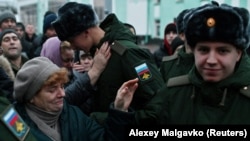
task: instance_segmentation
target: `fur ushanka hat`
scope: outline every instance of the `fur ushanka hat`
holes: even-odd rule
[[[59,7],[58,13],[58,17],[55,22],[52,23],[52,25],[56,31],[58,38],[62,41],[68,40],[68,39],[77,35],[91,27],[92,27],[98,24],[99,21],[97,15],[91,5],[84,4],[75,2],[68,2],[60,8]]]
[[[185,34],[188,43],[193,49],[197,42],[204,41],[217,41],[222,42],[229,43],[233,45],[242,50],[246,49],[249,45],[249,13],[246,9],[242,8],[234,7],[224,4],[220,5],[210,4],[205,5],[207,6],[200,7],[194,10],[188,19],[186,27]]]

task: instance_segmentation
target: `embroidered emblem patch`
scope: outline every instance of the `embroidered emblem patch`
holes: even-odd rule
[[[140,65],[135,67],[136,73],[137,71],[137,75],[138,75],[140,80],[143,81],[150,79],[152,76],[152,75],[149,69],[148,68],[147,64],[145,63],[144,63]]]
[[[1,116],[1,119],[12,133],[16,138],[17,136],[17,139],[22,141],[23,140],[24,140],[26,136],[29,131],[29,127],[27,125],[20,116],[11,105]]]

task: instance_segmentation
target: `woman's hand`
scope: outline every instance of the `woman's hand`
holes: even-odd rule
[[[95,53],[93,65],[92,67],[101,72],[104,70],[107,64],[110,57],[111,57],[111,53],[110,49],[111,49],[108,43],[109,42],[104,42],[100,48],[101,49],[97,49]]]
[[[136,90],[138,86],[138,78],[137,78],[130,80],[123,83],[123,84],[119,89],[117,93],[116,98],[114,104],[114,108],[118,110],[125,111],[127,111],[129,106],[130,106],[134,93]]]

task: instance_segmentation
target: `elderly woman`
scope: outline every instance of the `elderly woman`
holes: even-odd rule
[[[43,45],[42,51],[41,52],[41,56],[43,56],[48,58],[59,67],[63,67],[67,68],[69,77],[69,81],[64,85],[66,95],[66,99],[67,99],[69,103],[78,106],[85,114],[89,115],[89,114],[92,110],[92,105],[91,107],[93,93],[95,93],[96,89],[95,85],[101,73],[102,73],[106,66],[110,57],[110,48],[107,43],[104,43],[102,47],[96,53],[96,54],[92,60],[93,60],[93,64],[91,68],[85,73],[80,73],[85,68],[81,65],[73,62],[75,57],[74,55],[74,51],[71,46],[69,42],[65,41],[61,42],[58,37],[51,37],[50,39],[46,40],[46,41]],[[109,56],[104,56],[107,55]]]
[[[122,126],[134,119],[134,113],[129,110],[128,108],[132,100],[133,94],[132,94],[138,86],[138,80],[137,78],[131,81],[125,82],[118,91],[117,96],[113,104],[110,105],[109,116],[105,126],[101,126],[80,111],[77,107],[69,105],[64,99],[65,94],[63,85],[68,81],[67,72],[66,68],[60,68],[45,57],[37,57],[26,62],[18,73],[14,82],[14,97],[17,102],[15,106],[20,115],[29,126],[31,131],[38,140],[45,141],[55,140],[58,141],[63,140],[67,141],[71,140],[73,141],[94,140],[92,141],[101,140],[123,140],[123,130]]]

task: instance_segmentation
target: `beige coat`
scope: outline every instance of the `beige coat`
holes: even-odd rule
[[[2,55],[0,57],[0,67],[2,67],[10,78],[12,80],[14,80],[15,76],[10,64],[8,60]]]

